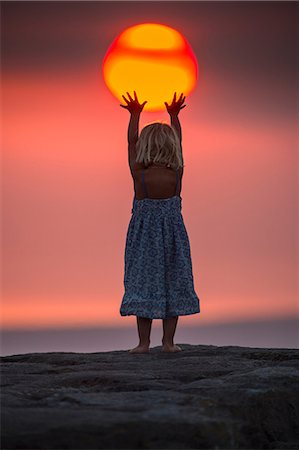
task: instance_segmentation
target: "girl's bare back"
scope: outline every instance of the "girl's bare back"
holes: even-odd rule
[[[142,182],[142,169],[144,173],[144,180],[147,190],[148,198],[157,199],[161,199],[173,197],[175,195],[176,183],[176,171],[170,167],[161,164],[153,163],[151,165],[135,171],[133,175],[135,195],[136,199],[139,200],[146,198]],[[177,195],[180,195],[183,171],[181,167],[178,171],[179,178]]]

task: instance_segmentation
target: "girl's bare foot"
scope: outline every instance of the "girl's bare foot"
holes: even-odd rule
[[[175,344],[172,345],[168,344],[163,344],[162,347],[162,351],[165,352],[175,352],[182,351],[182,348]]]
[[[128,351],[131,353],[149,353],[149,346],[147,345],[138,345],[138,346]]]

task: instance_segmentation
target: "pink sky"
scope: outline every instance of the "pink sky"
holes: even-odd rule
[[[229,4],[190,2],[188,12],[182,4],[123,2],[117,10],[114,2],[64,2],[17,4],[7,2],[1,5],[4,49],[2,60],[2,181],[2,250],[3,262],[2,293],[2,323],[5,328],[110,324],[132,325],[136,317],[120,317],[119,309],[123,293],[124,251],[134,192],[127,157],[127,129],[129,114],[109,92],[102,79],[101,62],[112,40],[125,28],[144,21],[164,23],[177,29],[184,34],[196,54],[200,68],[198,86],[186,99],[187,106],[180,114],[182,128],[185,169],[182,187],[182,212],[190,240],[195,288],[201,303],[201,313],[180,318],[186,324],[286,316],[298,314],[297,268],[297,158],[295,44],[294,3],[241,3]],[[168,113],[145,113],[141,117],[140,128],[154,120],[168,120]]]

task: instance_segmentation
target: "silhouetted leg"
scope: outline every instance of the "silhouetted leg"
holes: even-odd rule
[[[152,323],[152,319],[146,318],[141,317],[137,316],[137,320],[139,339],[139,345],[149,346],[150,342],[150,336]]]
[[[135,318],[137,319],[137,323],[139,338],[139,345],[135,348],[130,350],[131,353],[147,353],[149,352],[150,340],[150,336],[152,323],[152,319],[140,317],[138,316]]]
[[[163,331],[162,346],[162,350],[165,351],[174,352],[179,351],[182,349],[180,347],[174,344],[174,335],[175,333],[178,320],[178,316],[174,316],[176,317],[172,317],[164,319],[163,320]]]

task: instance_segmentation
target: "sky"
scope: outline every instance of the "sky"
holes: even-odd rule
[[[111,43],[127,27],[146,22],[162,23],[180,31],[189,43],[197,59],[199,70],[196,88],[186,99],[186,107],[180,113],[185,170],[182,185],[182,212],[190,241],[195,291],[200,299],[201,313],[179,318],[183,324],[197,325],[230,321],[272,319],[298,315],[298,196],[298,133],[296,127],[298,112],[298,76],[296,55],[298,3],[294,2],[126,2],[7,2],[1,2],[2,164],[2,326],[7,329],[106,325],[133,326],[136,317],[120,317],[119,309],[124,290],[123,282],[125,242],[134,193],[127,155],[127,130],[129,114],[109,91],[102,77],[102,62]],[[167,111],[142,113],[139,129],[151,121],[169,120]]]

